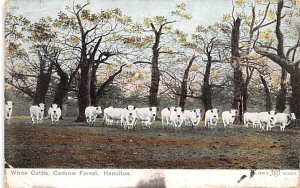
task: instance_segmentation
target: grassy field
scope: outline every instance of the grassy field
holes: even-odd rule
[[[245,128],[240,125],[236,125],[231,129],[224,129],[220,121],[216,130],[204,129],[204,121],[196,130],[189,127],[183,127],[180,133],[169,130],[162,130],[160,121],[156,121],[150,130],[138,126],[138,130],[125,131],[115,124],[113,127],[103,126],[100,117],[97,121],[95,127],[90,127],[83,123],[79,124],[72,121],[76,120],[67,118],[60,121],[58,125],[52,126],[49,120],[44,120],[42,124],[31,125],[30,117],[22,116],[17,117],[13,117],[10,124],[5,126],[5,160],[13,166],[20,168],[168,168],[191,169],[218,168],[224,169],[247,168],[262,168],[271,169],[275,168],[294,169],[299,169],[300,143],[300,130],[287,129],[282,133],[277,126],[268,132],[257,129],[250,128]]]

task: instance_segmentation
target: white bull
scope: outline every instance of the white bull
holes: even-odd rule
[[[130,105],[125,108],[125,116],[123,115],[122,119],[126,120],[125,121],[125,124],[123,126],[124,130],[128,130],[132,129],[136,126],[137,116],[136,111],[136,107],[132,105]]]
[[[61,110],[58,106],[57,104],[52,104],[49,109],[48,112],[49,117],[50,117],[52,125],[53,124],[58,124],[58,122],[61,116]]]
[[[162,128],[164,129],[169,127],[170,125],[170,116],[172,111],[174,111],[175,107],[167,107],[169,108],[164,108],[161,112]]]
[[[176,108],[172,110],[171,109],[170,116],[170,124],[174,130],[175,131],[181,132],[180,131],[180,129],[182,124],[184,120],[184,112],[183,114],[184,110],[180,107],[178,107]]]
[[[257,128],[255,127],[260,124],[259,117],[258,118],[259,114],[260,113],[254,113],[256,112],[252,113],[247,112],[245,113],[244,114],[244,126],[247,127],[248,127],[248,124],[251,123],[252,123],[253,128]]]
[[[296,119],[295,114],[293,113],[289,114],[285,113],[277,113],[275,117],[276,119],[276,124],[279,124],[280,126],[280,130],[283,131],[284,131],[285,127],[291,123],[292,121]]]
[[[44,115],[45,105],[42,103],[38,104],[40,105],[34,105],[30,107],[30,114],[32,119],[32,123],[33,125],[35,123],[35,119],[37,123],[42,123],[42,122]]]
[[[11,116],[12,114],[12,110],[14,103],[11,101],[7,101],[5,104],[5,119],[8,124],[10,123]]]
[[[231,111],[226,111],[222,112],[222,117],[224,128],[228,127],[232,127],[237,113],[237,110],[229,110]]]
[[[201,120],[201,114],[202,110],[198,109],[193,109],[195,110],[186,110],[184,111],[185,125],[190,126],[191,124],[193,129],[194,128],[199,125],[199,124]]]
[[[205,127],[210,128],[215,128],[217,125],[218,118],[218,114],[219,110],[214,108],[215,109],[213,109],[206,111],[205,116]]]
[[[150,129],[152,123],[155,121],[158,109],[157,107],[146,107],[144,108],[136,108],[136,116],[138,121],[142,121],[143,125],[144,126],[148,127]]]
[[[96,107],[92,106],[88,106],[87,108],[86,106],[85,113],[87,123],[91,126],[94,126],[95,124],[95,123],[97,116],[101,114],[102,112],[102,110],[100,106]]]
[[[103,112],[104,112],[103,120],[103,124],[110,125],[112,125],[114,120],[118,121],[120,120],[122,128],[125,121],[124,117],[125,119],[126,109],[124,108],[119,108],[107,107],[109,108],[105,108]]]
[[[267,112],[263,112],[259,113],[259,118],[260,124],[260,128],[264,130],[265,127],[267,131],[270,130],[271,130],[271,128],[275,126],[276,121],[276,117],[274,116],[278,113],[274,111],[271,111]]]

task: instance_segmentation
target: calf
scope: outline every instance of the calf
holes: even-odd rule
[[[217,125],[218,118],[218,114],[219,110],[217,109],[212,109],[207,111],[206,110],[205,117],[205,127],[210,128],[215,128]]]
[[[124,130],[128,130],[133,129],[136,125],[137,117],[136,110],[135,106],[131,105],[130,105],[125,108],[125,116],[122,117],[121,120],[123,119],[125,120],[125,124],[123,124],[123,126]]]
[[[38,104],[40,105],[34,105],[30,107],[30,114],[32,119],[32,123],[33,125],[35,123],[35,119],[37,123],[42,123],[43,117],[44,117],[44,113],[45,105],[42,103]]]
[[[156,108],[158,107],[148,107],[144,108],[136,108],[136,114],[137,120],[138,120],[142,121],[143,125],[144,126],[148,127],[150,129],[151,124],[154,122],[157,114],[158,109]]]
[[[255,127],[260,124],[259,117],[258,118],[259,114],[260,113],[251,113],[247,112],[245,113],[244,114],[244,120],[243,118],[244,122],[244,126],[247,127],[248,127],[248,124],[251,123],[252,123],[253,127],[253,128],[257,128]]]
[[[117,108],[109,107],[104,109],[103,124],[110,125],[112,125],[114,120],[118,121],[120,120],[122,128],[124,123],[125,123],[125,119],[126,109],[122,108]]]
[[[202,110],[198,109],[193,109],[195,110],[186,110],[184,111],[185,125],[189,125],[188,126],[192,125],[192,128],[195,128],[198,124],[199,126],[199,124],[201,120],[201,114]]]
[[[268,130],[272,130],[270,129],[275,126],[276,121],[276,117],[275,116],[277,112],[273,111],[268,111],[270,112],[263,112],[259,113],[259,116],[258,116],[260,124],[260,127],[263,131],[265,127],[268,132]]]
[[[285,127],[291,123],[292,121],[296,119],[295,114],[293,113],[289,114],[283,113],[277,113],[275,117],[276,119],[276,124],[279,124],[280,126],[280,130],[283,131],[284,131]]]
[[[51,124],[58,124],[58,120],[60,119],[61,115],[61,110],[58,106],[57,104],[52,104],[49,109],[48,112],[48,114],[51,120]]]
[[[12,110],[14,103],[11,101],[7,101],[5,104],[5,119],[8,124],[10,124],[11,114],[12,116]]]
[[[88,106],[87,108],[86,106],[85,113],[87,123],[91,126],[94,126],[95,124],[95,123],[97,116],[101,114],[102,112],[102,110],[100,106],[96,107],[92,106]]]
[[[164,108],[161,112],[162,128],[164,129],[170,126],[170,116],[172,111],[174,111],[175,107],[167,107],[169,108]]]
[[[180,129],[182,124],[184,120],[184,112],[183,114],[184,110],[180,107],[178,107],[173,110],[171,110],[170,115],[170,124],[172,128],[174,128],[175,133],[176,131],[180,132]]]
[[[222,112],[222,118],[224,126],[224,128],[228,127],[232,127],[237,113],[237,110],[229,110],[231,111],[226,111]]]

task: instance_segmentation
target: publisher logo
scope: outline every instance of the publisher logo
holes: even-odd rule
[[[271,174],[269,175],[277,177],[280,175],[280,170],[271,170]]]

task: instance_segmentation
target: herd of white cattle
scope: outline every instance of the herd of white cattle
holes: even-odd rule
[[[137,128],[137,122],[141,122],[143,127],[151,128],[151,126],[156,119],[159,109],[155,107],[136,108],[134,105],[130,105],[125,108],[120,108],[110,107],[103,109],[103,124],[112,126],[115,120],[117,125],[119,121],[121,126],[124,130],[129,130]],[[200,125],[202,110],[198,109],[188,110],[184,110],[180,107],[169,107],[161,110],[161,116],[162,128],[166,129],[170,128],[176,131],[180,131],[182,125],[196,127]],[[296,118],[294,113],[286,114],[288,113],[277,113],[274,111],[268,111],[270,112],[250,113],[248,112],[244,113],[244,126],[248,127],[248,123],[252,123],[253,128],[260,127],[260,129],[269,131],[278,123],[281,131],[284,131],[285,127],[291,123]],[[42,102],[38,105],[34,105],[30,107],[30,112],[32,123],[42,123],[42,121],[44,116],[45,106]],[[219,110],[214,108],[205,112],[204,126],[207,128],[216,128],[219,117],[218,114]],[[102,112],[102,108],[100,107],[88,106],[85,110],[86,121],[90,126],[94,126],[97,118]],[[237,114],[237,110],[231,110],[222,112],[222,119],[224,128],[232,128]],[[61,110],[57,104],[53,104],[49,107],[48,116],[51,120],[51,124],[57,124],[61,115]],[[12,113],[12,109],[14,104],[12,101],[7,101],[5,107],[5,119],[9,124]]]

